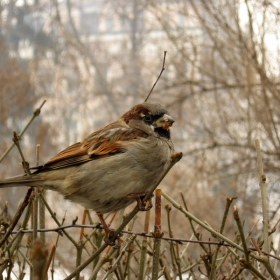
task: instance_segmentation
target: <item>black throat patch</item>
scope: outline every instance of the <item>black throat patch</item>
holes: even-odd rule
[[[155,131],[160,137],[163,137],[169,140],[170,138],[170,130],[163,129],[162,127],[158,127],[160,128],[155,128],[154,132]]]

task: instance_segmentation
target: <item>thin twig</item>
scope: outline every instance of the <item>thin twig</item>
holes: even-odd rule
[[[156,81],[152,87],[148,95],[145,100],[146,103],[151,94],[153,90],[156,85],[162,74],[165,69],[165,60],[167,51],[164,51],[164,55],[162,67],[161,71]]]
[[[251,263],[252,262],[248,262],[244,259],[239,259],[240,264],[245,268],[249,270],[252,274],[258,277],[257,279],[268,280],[265,276],[261,275],[263,274],[257,270]]]
[[[20,145],[21,138],[15,131],[13,132],[14,138],[13,136],[13,141],[17,147],[19,152],[22,159],[22,166],[24,170],[24,172],[30,175],[31,173],[29,169],[29,163],[27,162],[26,161],[24,156]]]
[[[155,219],[154,230],[153,234],[155,238],[154,240],[153,257],[153,259],[152,280],[156,280],[158,279],[159,267],[160,249],[161,245],[161,238],[163,234],[161,230],[161,189],[157,189],[155,192]]]
[[[82,256],[83,246],[83,242],[81,240],[78,242],[78,246],[76,248],[76,267],[77,267],[81,264]],[[78,272],[75,277],[76,280],[79,280],[80,279],[80,275]]]
[[[95,253],[91,255],[91,257],[82,264],[80,266],[76,267],[76,269],[63,280],[69,280],[73,278],[74,277],[87,266],[98,256],[109,246],[105,243],[103,243],[95,252]]]
[[[126,243],[122,249],[119,255],[112,265],[111,268],[110,268],[102,279],[103,280],[107,279],[107,278],[116,268],[118,264],[121,260],[121,259],[123,256],[125,252],[130,245],[135,240],[136,236],[134,235],[131,236],[131,237],[126,240]]]
[[[146,235],[145,237],[144,235],[142,242],[141,249],[140,263],[139,266],[138,280],[143,280],[144,278],[145,268],[147,253],[148,244]],[[149,230],[149,226],[150,214],[152,212],[148,211],[147,211],[145,216],[144,229],[144,233],[147,234]],[[149,200],[146,205],[149,206]]]
[[[279,256],[280,250],[280,243],[278,242],[276,253],[277,256]],[[273,269],[275,271],[279,271],[277,269],[278,263],[279,262],[275,262]]]
[[[102,226],[98,223],[99,224],[92,225],[88,225],[72,224],[63,226],[59,226],[54,228],[44,229],[38,229],[38,232],[56,232],[60,234],[62,231],[64,234],[64,230],[70,228],[79,228],[98,229],[102,229]],[[225,246],[232,246],[230,245],[222,242],[206,241],[197,240],[183,239],[177,238],[163,237],[161,238],[167,241],[172,241],[177,243],[181,245],[181,244],[186,243],[203,244],[207,244]],[[132,234],[139,236],[150,238],[153,238],[153,235],[145,233],[146,232],[139,232],[139,233],[131,231],[126,230],[122,230],[121,233]],[[25,233],[32,233],[32,230],[22,230],[21,228],[20,232],[24,234]],[[18,234],[19,231],[14,231],[10,233],[13,234]],[[5,234],[1,232],[0,232],[0,234]]]
[[[159,260],[159,262],[162,268],[163,274],[166,280],[170,280],[172,279],[169,272],[167,268],[167,266],[166,259],[165,261],[162,255]]]
[[[184,239],[178,238],[162,237],[163,240],[175,242],[181,245],[184,243],[203,244],[207,245],[211,245],[227,247],[236,247],[231,244],[224,243],[222,240],[222,242],[206,241],[198,240]],[[38,232],[63,232],[64,234],[64,230],[70,228],[81,228],[98,229],[103,227],[99,225],[101,224],[91,225],[84,225],[74,224],[76,225],[71,224],[71,225],[62,226],[54,228],[48,229],[38,229]],[[122,230],[121,233],[130,234],[150,238],[154,238],[154,236],[150,234],[146,234],[145,232],[141,232],[137,233],[132,231]],[[278,257],[272,254],[266,252],[261,250],[262,254],[272,257],[280,261],[280,257]],[[22,230],[21,228],[20,233],[24,234],[25,233],[32,233],[32,230]],[[256,249],[252,247],[251,247],[247,249],[251,251],[256,251]],[[10,233],[13,234],[17,234],[20,232],[18,231],[14,231]],[[89,241],[88,239],[85,241]],[[3,234],[5,233],[0,233]]]
[[[12,245],[18,237],[22,234],[22,230],[24,229],[20,228],[17,232],[16,235],[11,239],[13,240],[10,240],[9,244],[3,249],[2,253],[3,255],[6,251],[10,250],[10,249]]]
[[[38,192],[38,188],[34,188],[34,192],[33,209],[32,217],[33,219],[33,241],[35,241],[37,237],[38,223],[38,198],[39,194]],[[39,166],[39,162],[40,146],[38,143],[36,146],[36,166]]]
[[[17,224],[24,210],[28,204],[30,196],[31,196],[32,192],[32,188],[29,188],[23,201],[19,207],[8,229],[1,240],[0,241],[0,247],[3,245],[12,232],[14,228]]]
[[[33,112],[33,115],[22,131],[19,135],[20,138],[25,132],[33,121],[40,113],[41,109],[45,103],[46,101],[45,99],[40,106]],[[7,155],[11,150],[14,146],[15,145],[14,141],[11,145],[4,153],[1,157],[0,160],[1,163],[2,161]]]
[[[178,276],[180,280],[182,280],[181,266],[180,261],[180,257],[177,253],[179,252],[175,252],[174,244],[171,240],[170,245],[170,251],[173,265],[174,269],[174,274],[175,272]],[[168,225],[168,229],[170,238],[174,238],[173,233],[171,225],[170,213],[171,209],[170,205],[166,205],[165,210],[166,208],[167,213]],[[177,273],[174,262],[176,263],[178,271]],[[177,241],[175,244],[176,245],[178,245]],[[173,260],[174,258],[174,261]]]
[[[280,221],[280,218],[279,218],[276,223],[272,228],[269,233],[269,235],[273,234],[276,230],[276,228],[278,225]]]
[[[225,223],[228,216],[229,210],[232,203],[235,198],[236,200],[236,197],[232,198],[228,197],[226,199],[226,206],[223,217],[223,218],[219,233],[220,232],[222,234],[224,229]],[[218,256],[219,250],[221,246],[219,244],[214,254],[213,259],[212,257],[211,272],[209,278],[209,280],[216,279],[216,261]]]
[[[45,206],[49,212],[52,218],[58,226],[61,226],[61,224],[58,220],[56,216],[51,209],[44,197],[42,196],[41,198],[44,203]],[[62,229],[61,231],[57,231],[60,235],[63,231],[63,234],[65,234],[69,240],[73,243],[75,247],[78,247],[78,245],[76,241],[72,238],[72,236]],[[41,232],[45,232],[47,231],[41,230],[40,231]],[[43,243],[44,243],[42,239],[41,239]],[[39,230],[37,231],[39,232]]]
[[[53,244],[51,251],[51,253],[49,255],[45,268],[44,272],[43,277],[46,277],[47,275],[48,270],[52,260],[54,256],[56,250],[56,246],[54,245]]]
[[[44,189],[40,189],[39,200],[39,222],[40,228],[45,228],[45,202],[44,204],[46,190]],[[46,236],[44,232],[41,232],[40,236],[41,240],[45,245],[46,242]]]
[[[165,207],[167,214],[167,224],[170,238],[173,238],[173,233],[171,227],[170,215],[171,207],[168,203]],[[174,272],[174,273],[178,273],[176,272],[175,259],[175,254],[174,245],[172,241],[170,243],[170,253],[171,261],[170,263],[172,264],[172,268]]]
[[[185,209],[180,205],[164,192],[162,192],[162,196],[166,198],[172,205],[183,213],[189,218],[190,218],[202,227],[213,234],[218,238],[224,241],[241,251],[243,251],[243,248],[239,245],[234,242],[228,238],[216,231],[212,228],[197,218],[188,211]]]
[[[188,217],[188,219],[192,229],[194,236],[198,239],[196,240],[200,240],[200,237],[195,228],[193,224],[193,220],[192,219]],[[184,197],[183,193],[180,190],[180,193],[184,206],[187,211],[189,211],[188,206],[187,208],[187,204]],[[204,243],[200,243],[201,248],[205,251],[206,254],[207,252],[207,250],[203,244]]]
[[[270,249],[269,242],[269,228],[268,207],[267,203],[266,182],[266,177],[263,171],[263,164],[262,160],[260,144],[260,140],[256,137],[255,141],[257,157],[258,168],[259,176],[259,184],[261,192],[262,205],[263,223],[263,238],[264,242],[263,247],[265,252],[269,253]]]
[[[237,207],[235,205],[233,215],[237,225],[241,240],[243,248],[244,254],[245,254],[246,262],[249,262],[249,252],[247,246],[245,237],[242,224],[240,219]]]
[[[84,225],[86,221],[86,216],[87,210],[84,210],[83,212],[82,225]],[[80,235],[80,239],[78,240],[82,241],[84,234],[84,229],[86,228],[82,227],[81,228]]]
[[[276,272],[271,265],[270,262],[269,258],[267,254],[261,255],[262,251],[258,248],[257,244],[254,241],[254,244],[257,248],[254,249],[257,250],[258,254],[256,256],[255,254],[255,259],[256,259],[264,265],[267,271],[274,280],[278,280],[279,279],[276,273]]]

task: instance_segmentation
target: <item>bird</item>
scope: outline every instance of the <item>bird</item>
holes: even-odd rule
[[[140,210],[148,210],[141,204],[141,200],[145,195],[161,178],[168,167],[171,156],[174,152],[174,145],[171,139],[170,127],[174,124],[174,119],[170,116],[164,106],[158,103],[143,102],[134,106],[124,114],[116,121],[109,124],[92,133],[82,141],[72,145],[62,151],[41,166],[31,168],[33,173],[0,180],[0,188],[22,186],[36,187],[58,192],[68,199],[96,212],[106,233],[111,232],[103,218],[103,214],[115,212],[128,206],[136,200]]]

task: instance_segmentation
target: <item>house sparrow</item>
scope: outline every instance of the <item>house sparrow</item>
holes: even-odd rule
[[[160,104],[144,102],[133,107],[116,121],[94,132],[82,141],[71,146],[62,151],[43,165],[35,168],[38,169],[30,175],[21,176],[0,180],[0,188],[19,186],[31,186],[56,191],[68,199],[80,204],[88,209],[93,209],[98,215],[106,231],[106,225],[101,214],[117,211],[126,207],[136,199],[140,205],[141,199],[157,182],[164,173],[169,164],[170,158],[174,151],[173,143],[170,138],[170,128],[174,121],[167,113],[166,109]]]

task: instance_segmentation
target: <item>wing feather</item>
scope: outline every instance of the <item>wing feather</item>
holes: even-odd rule
[[[140,130],[127,127],[121,127],[116,123],[112,123],[112,124],[104,128],[93,133],[84,140],[70,146],[52,158],[44,165],[39,168],[38,171],[46,171],[79,165],[86,162],[98,159],[98,158],[108,156],[112,156],[116,154],[126,152],[127,142],[133,140],[137,138],[147,138],[148,134]]]

